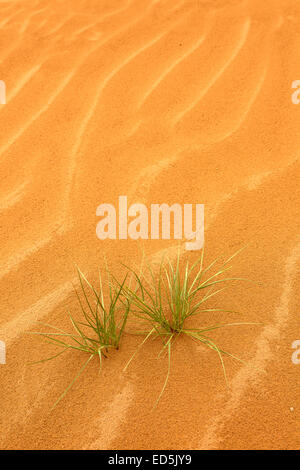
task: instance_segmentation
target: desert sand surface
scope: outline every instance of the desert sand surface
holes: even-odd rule
[[[300,78],[300,3],[294,0],[0,0],[0,80],[6,81],[7,101],[0,109],[0,340],[6,341],[7,363],[0,365],[0,449],[300,449],[300,365],[292,364],[292,342],[300,338],[300,149],[300,107],[291,102],[291,83]],[[120,274],[120,263],[133,264],[139,261],[141,247],[153,261],[166,252],[171,256],[179,243],[172,240],[99,240],[96,236],[96,207],[103,202],[117,205],[118,195],[127,195],[130,203],[205,203],[205,247],[207,264],[218,255],[229,256],[248,242],[247,248],[233,261],[233,275],[258,280],[259,284],[236,282],[217,299],[223,308],[238,310],[241,314],[208,314],[200,323],[239,321],[264,323],[219,331],[213,336],[226,349],[247,361],[246,365],[225,358],[230,386],[227,390],[217,354],[184,338],[178,339],[172,353],[172,365],[168,385],[156,409],[152,410],[167,373],[167,358],[157,358],[162,344],[152,340],[142,349],[124,374],[123,369],[141,338],[125,334],[120,351],[112,352],[99,376],[97,360],[93,362],[53,412],[50,408],[76,374],[86,358],[73,351],[46,363],[27,365],[56,353],[52,346],[27,333],[36,329],[36,320],[71,329],[66,313],[69,309],[76,317],[81,313],[71,284],[76,280],[75,263],[93,281],[105,254],[115,275]],[[185,252],[182,257],[194,260],[198,252]]]

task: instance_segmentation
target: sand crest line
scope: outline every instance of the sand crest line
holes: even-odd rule
[[[234,50],[230,58],[223,66],[215,75],[208,85],[203,89],[201,91],[197,99],[192,102],[186,109],[181,112],[177,114],[176,118],[173,119],[172,124],[173,129],[184,117],[187,114],[198,104],[208,91],[220,78],[225,71],[231,64],[238,55],[245,43],[247,39],[248,35],[250,29],[251,21],[250,17],[248,17],[245,22],[242,30],[241,37],[239,41],[234,48]]]
[[[225,426],[226,422],[240,405],[250,383],[258,379],[263,375],[266,365],[273,355],[270,344],[280,338],[281,330],[286,326],[289,316],[289,305],[294,289],[293,282],[298,271],[298,264],[300,261],[300,239],[298,239],[296,245],[291,251],[290,255],[286,259],[284,270],[284,281],[279,304],[275,310],[275,322],[271,325],[266,326],[255,342],[256,355],[251,362],[241,368],[234,378],[231,385],[232,391],[232,396],[223,409],[218,415],[213,417],[213,423],[209,425],[204,436],[199,445],[199,449],[213,449],[219,446],[220,442],[219,436]]]
[[[63,91],[86,61],[94,52],[98,50],[117,36],[122,32],[126,30],[135,24],[140,22],[140,20],[144,17],[146,13],[144,12],[137,18],[130,21],[106,38],[99,44],[92,47],[88,51],[78,62],[75,68],[69,72],[56,89],[52,94],[45,105],[34,114],[30,120],[16,133],[14,137],[10,139],[7,143],[0,148],[0,156],[23,135],[26,130],[43,114],[46,112],[56,99]],[[16,47],[17,48],[20,42],[18,40]],[[149,4],[147,11],[151,6]]]
[[[11,320],[3,324],[0,329],[0,335],[1,339],[5,339],[6,345],[10,345],[17,337],[29,328],[33,326],[35,322],[40,320],[48,315],[59,305],[64,301],[73,289],[72,282],[75,284],[79,281],[74,277],[73,281],[68,281],[61,286],[42,297],[36,303],[32,305],[20,314],[16,316]]]
[[[208,35],[205,31],[198,41],[192,46],[181,56],[171,65],[163,72],[162,72],[160,76],[153,84],[140,100],[137,105],[137,106],[138,111],[159,85],[176,67],[178,65],[182,62],[194,52],[198,49],[201,44],[203,44],[207,36]]]

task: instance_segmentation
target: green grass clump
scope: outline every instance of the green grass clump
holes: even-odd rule
[[[130,306],[129,301],[120,298],[127,275],[122,284],[116,286],[108,272],[108,279],[109,299],[107,303],[104,300],[104,293],[101,276],[99,272],[99,286],[97,289],[89,282],[81,271],[77,268],[78,274],[81,297],[76,289],[75,290],[78,299],[82,314],[82,321],[75,321],[69,312],[69,317],[73,328],[73,332],[69,333],[52,325],[41,323],[45,326],[50,327],[55,332],[32,332],[32,334],[37,334],[43,336],[48,342],[63,349],[59,353],[46,359],[34,363],[38,363],[51,360],[69,350],[80,351],[87,354],[88,358],[83,365],[76,376],[55,403],[52,409],[59,403],[82,373],[88,364],[94,357],[98,357],[100,364],[100,371],[102,366],[102,357],[106,358],[110,349],[119,349],[120,341],[126,324]],[[119,310],[123,311],[119,315]]]
[[[140,270],[136,271],[130,268],[121,284],[107,272],[107,295],[99,272],[99,287],[94,287],[78,268],[80,293],[75,289],[82,315],[81,321],[76,320],[68,313],[73,329],[70,333],[49,324],[43,324],[51,329],[51,332],[33,332],[61,349],[56,355],[37,362],[49,361],[69,350],[80,351],[88,356],[76,376],[56,401],[52,409],[62,400],[93,358],[98,357],[101,371],[102,361],[112,349],[118,349],[130,312],[145,322],[148,327],[144,330],[132,334],[143,334],[144,339],[131,357],[124,370],[126,370],[133,358],[150,337],[163,341],[160,355],[165,351],[168,356],[168,370],[162,389],[154,406],[158,403],[166,387],[170,375],[172,346],[177,338],[184,335],[214,351],[220,360],[226,383],[227,379],[223,356],[228,356],[242,362],[243,360],[220,348],[211,336],[210,332],[226,327],[241,325],[253,325],[258,323],[220,323],[204,324],[205,313],[224,312],[238,313],[206,304],[227,287],[222,284],[242,278],[227,277],[227,272],[231,269],[230,262],[241,250],[237,251],[216,270],[217,258],[204,269],[204,250],[194,264],[190,265],[188,261],[182,267],[179,254],[174,262],[162,260],[156,274],[148,261],[145,270],[143,262]],[[194,327],[190,320],[197,316],[201,326]],[[130,273],[130,282],[126,282]]]
[[[127,286],[123,288],[126,299],[130,302],[135,315],[150,324],[148,333],[125,367],[125,371],[139,349],[150,337],[162,339],[163,347],[160,354],[165,350],[168,354],[168,372],[163,387],[155,405],[158,403],[166,387],[170,373],[171,355],[171,347],[177,337],[184,334],[204,345],[218,354],[227,384],[227,379],[223,356],[229,356],[243,363],[244,361],[219,347],[209,335],[210,331],[230,326],[251,324],[255,323],[236,323],[214,324],[197,328],[188,328],[188,320],[197,315],[202,319],[201,314],[208,312],[233,312],[219,308],[205,308],[205,303],[227,287],[217,288],[222,283],[242,278],[223,277],[231,267],[227,265],[232,258],[238,254],[240,250],[232,256],[213,274],[209,274],[216,263],[218,258],[207,267],[203,268],[204,251],[203,249],[200,258],[190,267],[188,261],[182,271],[180,264],[179,254],[175,263],[162,260],[157,277],[154,273],[149,262],[144,273],[142,268],[139,272],[130,269],[137,283],[134,290]]]

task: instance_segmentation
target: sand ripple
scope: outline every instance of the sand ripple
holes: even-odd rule
[[[7,85],[7,105],[0,105],[0,280],[1,296],[0,339],[7,342],[7,365],[0,365],[2,410],[1,415],[1,448],[251,448],[299,448],[296,435],[299,398],[290,388],[295,383],[297,370],[291,363],[290,343],[297,338],[297,301],[299,278],[299,142],[300,109],[290,103],[290,84],[300,76],[299,37],[300,8],[296,0],[204,0],[67,0],[0,1],[0,77]],[[223,344],[258,368],[227,363],[232,389],[227,394],[217,357],[183,342],[174,353],[174,364],[170,382],[157,412],[150,413],[164,377],[166,362],[153,363],[158,348],[155,344],[142,353],[127,376],[119,373],[136,344],[135,338],[126,338],[123,353],[112,357],[99,378],[94,364],[57,409],[49,416],[49,408],[80,366],[82,358],[76,355],[34,367],[26,363],[47,356],[50,348],[27,334],[38,320],[66,325],[66,309],[79,313],[70,282],[74,281],[74,262],[93,278],[105,252],[113,265],[135,261],[140,254],[136,242],[100,242],[95,235],[97,205],[104,202],[115,203],[119,195],[127,194],[131,202],[204,203],[206,207],[206,239],[208,256],[231,252],[251,240],[250,246],[235,264],[235,273],[263,281],[262,286],[238,286],[223,299],[225,305],[243,311],[246,321],[262,321],[266,326],[224,333]],[[143,245],[150,256],[158,257],[163,249],[173,253],[174,242],[148,242]],[[67,433],[62,423],[69,422]],[[296,410],[290,417],[291,406]]]

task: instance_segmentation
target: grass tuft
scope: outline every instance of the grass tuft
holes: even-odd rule
[[[231,260],[242,250],[238,250],[217,269],[216,265],[220,258],[216,259],[204,268],[204,248],[200,256],[194,264],[190,265],[188,261],[182,267],[179,252],[175,263],[163,258],[156,274],[148,261],[144,267],[144,257],[138,271],[127,267],[128,271],[122,283],[117,282],[106,267],[108,292],[105,297],[101,275],[99,271],[99,285],[96,289],[77,267],[80,293],[75,289],[82,315],[82,320],[77,322],[69,312],[72,329],[71,333],[45,323],[40,323],[49,328],[51,332],[32,332],[31,334],[41,335],[47,341],[61,349],[57,354],[34,363],[41,363],[54,359],[69,350],[81,351],[88,357],[75,377],[53,405],[52,410],[62,400],[93,358],[98,358],[101,372],[102,362],[111,349],[118,349],[131,310],[136,317],[146,322],[146,329],[131,334],[141,334],[145,337],[129,360],[124,370],[126,370],[140,349],[150,338],[162,340],[162,348],[159,355],[166,352],[168,359],[168,368],[165,380],[154,407],[158,404],[165,390],[170,376],[172,348],[177,337],[184,335],[214,351],[219,358],[226,383],[228,386],[224,355],[244,363],[242,359],[220,348],[209,333],[223,328],[244,325],[259,325],[253,322],[215,323],[194,327],[188,323],[196,316],[202,322],[204,313],[224,312],[240,313],[214,306],[206,305],[218,294],[227,288],[226,284],[232,281],[245,279],[228,276]],[[130,281],[126,283],[129,275]]]
[[[187,261],[185,267],[181,270],[179,252],[175,263],[162,259],[157,277],[155,277],[151,265],[147,263],[146,269],[137,271],[129,268],[136,282],[134,289],[124,285],[123,291],[127,301],[131,304],[134,314],[139,318],[147,322],[150,326],[146,337],[132,356],[125,367],[125,371],[138,351],[150,337],[161,339],[163,346],[160,354],[167,351],[168,359],[168,369],[166,378],[159,396],[154,406],[157,405],[167,385],[170,373],[171,363],[171,351],[172,345],[177,337],[183,334],[204,345],[217,353],[220,360],[226,383],[228,385],[226,371],[223,357],[228,356],[242,362],[243,360],[220,348],[209,335],[211,331],[227,327],[242,325],[251,325],[259,323],[231,323],[217,324],[189,329],[187,323],[193,317],[208,312],[234,312],[217,307],[213,308],[205,308],[205,303],[227,287],[218,287],[232,280],[241,280],[243,278],[227,277],[227,273],[231,268],[228,263],[242,250],[238,251],[228,259],[213,273],[212,269],[220,258],[215,259],[208,267],[204,268],[204,250],[202,250],[201,255],[191,267]]]
[[[107,302],[104,301],[104,293],[101,274],[99,271],[99,287],[95,288],[87,279],[78,267],[77,269],[81,294],[75,289],[76,295],[78,299],[82,315],[82,321],[76,321],[69,312],[70,321],[73,328],[73,332],[69,333],[57,327],[44,323],[39,323],[50,328],[55,331],[47,332],[30,332],[34,334],[44,337],[47,341],[62,349],[58,354],[30,364],[42,363],[54,359],[69,350],[80,351],[88,355],[88,359],[84,363],[79,372],[53,405],[52,410],[63,399],[74,383],[80,376],[91,360],[96,357],[99,359],[100,368],[99,374],[102,366],[102,359],[107,358],[107,354],[110,349],[119,349],[120,341],[126,324],[130,306],[129,301],[120,297],[127,277],[125,276],[123,283],[116,286],[107,270],[109,297]],[[121,314],[118,313],[122,310]]]

